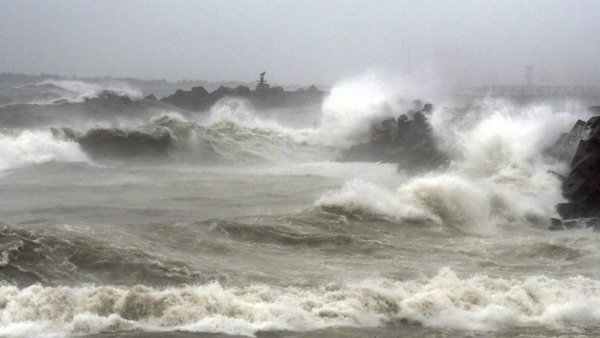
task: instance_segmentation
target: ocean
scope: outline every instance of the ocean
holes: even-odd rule
[[[568,163],[551,157],[545,151],[578,120],[590,117],[583,103],[565,100],[519,104],[500,98],[482,98],[468,106],[458,106],[450,100],[437,102],[429,121],[439,146],[451,159],[448,165],[428,171],[407,171],[393,163],[340,162],[340,150],[369,139],[370,124],[390,114],[400,115],[407,101],[359,82],[334,86],[321,107],[258,111],[242,100],[228,97],[206,112],[190,112],[156,101],[141,99],[141,92],[124,84],[109,87],[75,81],[47,81],[12,89],[0,108],[0,337],[548,337],[594,337],[600,335],[600,253],[597,234],[590,230],[549,231],[550,218],[556,216],[554,206],[562,200],[559,179],[551,172],[566,173]]]

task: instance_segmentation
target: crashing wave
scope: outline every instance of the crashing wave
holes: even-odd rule
[[[552,172],[563,172],[566,164],[544,156],[544,151],[573,120],[573,112],[555,111],[550,107],[541,105],[526,107],[511,104],[501,100],[482,101],[483,106],[461,111],[443,110],[435,111],[430,120],[433,127],[433,133],[441,147],[453,160],[449,168],[415,176],[400,183],[386,186],[358,180],[349,181],[341,190],[331,192],[317,201],[316,206],[344,212],[355,212],[402,220],[420,219],[477,232],[489,232],[510,224],[527,224],[546,227],[554,212],[553,206],[561,200],[560,182]],[[584,109],[574,109],[579,114],[583,114]]]
[[[431,279],[400,281],[377,279],[340,283],[332,283],[316,287],[282,287],[262,285],[226,287],[218,283],[161,289],[145,286],[126,287],[110,286],[51,287],[36,285],[22,289],[12,286],[0,286],[1,318],[0,335],[16,337],[68,334],[91,334],[120,331],[181,331],[253,336],[260,331],[305,331],[338,327],[377,327],[401,322],[418,323],[426,327],[488,331],[520,327],[583,328],[595,328],[600,318],[600,281],[582,277],[555,279],[542,276],[533,276],[517,279],[494,278],[482,274],[462,279],[449,269],[443,269]]]
[[[81,150],[78,144],[73,141],[55,138],[50,131],[31,131],[15,132],[7,130],[0,133],[0,171],[19,167],[32,164],[39,164],[52,161],[75,162],[83,162],[87,161],[87,157]]]
[[[18,89],[28,89],[55,92],[60,97],[50,102],[45,101],[37,102],[24,102],[28,103],[46,104],[58,102],[60,103],[67,102],[83,102],[87,100],[103,96],[109,93],[116,96],[123,97],[128,97],[132,99],[138,99],[142,98],[142,94],[140,90],[133,87],[126,83],[114,81],[106,84],[94,83],[90,83],[81,81],[59,80],[47,80],[39,83],[18,87]]]
[[[300,158],[317,159],[324,157],[311,147],[297,144],[276,131],[241,126],[231,121],[221,121],[208,126],[203,126],[195,122],[184,121],[170,116],[162,116],[151,123],[137,129],[107,128],[93,128],[83,133],[78,133],[69,128],[53,128],[53,133],[57,138],[76,141],[89,156],[96,159],[163,161],[167,159],[185,163],[204,163],[209,164],[230,163],[255,163],[276,162]]]

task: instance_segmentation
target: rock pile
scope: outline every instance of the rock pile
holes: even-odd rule
[[[266,109],[296,107],[315,105],[320,105],[327,92],[321,91],[314,86],[311,86],[306,89],[302,88],[295,91],[286,91],[281,87],[277,86],[273,87],[268,86],[262,77],[259,83],[254,91],[245,86],[239,86],[234,88],[230,88],[222,86],[210,93],[203,87],[194,87],[189,91],[179,89],[173,94],[162,99],[162,101],[187,110],[194,111],[203,111],[207,110],[218,101],[225,97],[234,97],[247,99],[256,109]]]
[[[563,195],[569,202],[557,204],[556,209],[562,220],[554,219],[551,229],[555,230],[574,227],[592,227],[600,230],[600,116],[594,116],[586,122],[579,120],[569,134],[561,136],[558,144],[567,149],[579,140],[573,157],[570,163],[570,174],[563,178],[562,187]],[[600,114],[600,107],[590,107],[590,111]]]
[[[432,104],[426,104],[415,111],[400,115],[397,119],[390,118],[383,121],[373,129],[371,138],[368,142],[353,146],[346,151],[342,153],[341,160],[346,161],[365,161],[398,163],[400,170],[410,170],[408,171],[434,169],[443,165],[447,162],[446,156],[438,150],[431,128],[426,118],[431,114],[433,108]]]

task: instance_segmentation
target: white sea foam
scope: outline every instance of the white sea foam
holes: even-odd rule
[[[210,110],[210,116],[207,121],[209,124],[225,120],[234,122],[243,126],[270,130],[274,130],[289,137],[293,142],[322,146],[332,146],[344,148],[368,139],[372,123],[377,122],[384,118],[393,116],[405,108],[400,98],[413,97],[422,92],[424,87],[432,88],[421,83],[417,86],[408,79],[383,79],[382,75],[372,72],[364,74],[341,82],[332,88],[322,104],[320,116],[312,128],[293,128],[289,126],[285,126],[272,119],[259,116],[245,100],[227,98],[216,103]]]
[[[311,287],[280,287],[261,285],[238,287],[224,287],[216,283],[197,286],[161,289],[139,286],[128,288],[111,286],[55,287],[32,286],[24,289],[8,286],[0,287],[0,335],[7,337],[54,336],[74,334],[91,334],[108,331],[131,330],[213,332],[251,336],[258,331],[282,330],[303,331],[335,327],[376,327],[401,319],[418,322],[425,326],[469,330],[495,330],[514,327],[595,327],[600,319],[600,281],[579,277],[556,279],[540,276],[512,279],[493,278],[483,274],[461,279],[449,269],[442,269],[434,278],[423,280],[399,281],[376,279]]]
[[[566,172],[566,165],[543,157],[544,148],[551,146],[562,132],[567,131],[577,118],[585,119],[588,113],[579,105],[572,103],[559,109],[549,105],[518,105],[499,99],[487,99],[465,111],[454,111],[438,107],[429,118],[439,147],[451,157],[452,163],[448,169],[401,180],[386,174],[381,179],[359,174],[358,179],[346,178],[349,182],[340,190],[329,193],[316,202],[316,206],[337,206],[353,211],[365,212],[398,219],[427,219],[436,223],[452,225],[473,231],[496,231],[498,226],[509,224],[542,223],[554,214],[553,206],[562,200],[559,181],[549,171]],[[343,147],[363,140],[368,135],[371,121],[379,120],[402,108],[398,100],[405,86],[389,85],[372,75],[345,82],[333,88],[323,104],[321,122],[313,128],[293,129],[259,117],[246,105],[227,101],[214,107],[212,121],[231,120],[238,124],[273,131],[291,144],[302,144]]]
[[[113,81],[102,83],[91,83],[82,81],[70,80],[45,80],[38,85],[51,84],[64,90],[63,95],[63,99],[73,102],[81,102],[86,99],[96,97],[104,91],[109,91],[120,96],[127,96],[133,99],[138,99],[142,98],[142,92],[138,89],[125,82]]]
[[[77,143],[70,141],[56,139],[50,131],[43,131],[28,130],[17,133],[0,134],[0,171],[25,165],[32,164],[39,164],[52,161],[78,162],[87,160],[86,156],[81,150]]]
[[[566,169],[565,164],[542,157],[543,150],[554,142],[560,133],[569,129],[575,119],[586,115],[579,109],[575,113],[563,111],[555,112],[550,106],[535,106],[524,108],[509,104],[503,101],[494,100],[486,103],[478,112],[468,111],[458,118],[443,110],[438,110],[431,118],[435,134],[444,150],[452,156],[453,162],[448,169],[414,177],[400,184],[374,185],[371,181],[351,180],[339,191],[331,192],[317,201],[316,206],[336,206],[352,211],[360,211],[400,219],[412,219],[418,215],[438,223],[451,225],[474,231],[495,231],[497,226],[512,223],[538,222],[553,216],[553,206],[561,200],[560,183],[550,170],[561,172]]]
[[[292,129],[283,127],[278,123],[265,117],[260,117],[247,100],[239,98],[234,98],[226,97],[215,103],[211,108],[206,123],[210,125],[226,121],[231,122],[244,127],[251,128],[257,128],[284,133],[292,133]]]
[[[330,94],[325,100],[322,107],[322,117],[313,137],[313,142],[318,141],[337,146],[346,146],[363,141],[368,138],[371,125],[373,121],[392,115],[394,111],[399,107],[394,98],[398,98],[400,88],[381,80],[374,74],[367,74],[360,77],[343,82],[332,88]]]

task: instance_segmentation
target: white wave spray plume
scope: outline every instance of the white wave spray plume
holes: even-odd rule
[[[368,140],[372,123],[379,122],[384,118],[393,117],[400,111],[404,111],[408,106],[408,102],[414,98],[421,97],[427,92],[430,98],[437,91],[435,82],[412,76],[390,78],[374,71],[370,71],[362,75],[341,82],[332,88],[322,107],[322,115],[317,129],[311,137],[313,143],[320,142],[330,145],[345,147]]]
[[[60,140],[54,137],[50,131],[42,131],[29,130],[14,134],[4,134],[0,133],[0,171],[19,167],[30,164],[39,164],[54,161],[75,162],[86,161],[87,157],[81,150],[78,144],[72,141]]]
[[[403,184],[394,187],[374,186],[371,182],[351,181],[339,191],[335,191],[316,201],[316,206],[338,206],[354,212],[365,212],[402,220],[419,218],[437,223],[477,232],[497,231],[499,226],[531,224],[542,225],[554,214],[554,205],[562,200],[559,180],[548,171],[565,171],[565,164],[542,156],[545,148],[551,146],[562,132],[567,131],[578,117],[585,118],[584,108],[574,106],[568,107],[569,111],[558,111],[549,106],[539,105],[525,107],[498,100],[487,100],[478,108],[459,112],[439,108],[430,119],[436,137],[443,150],[450,154],[453,161],[447,169],[408,178]]]

